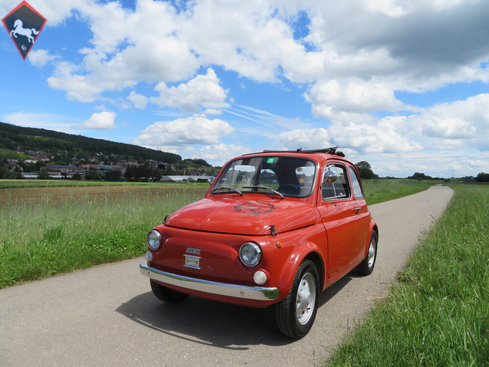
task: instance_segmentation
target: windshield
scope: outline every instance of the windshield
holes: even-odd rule
[[[254,192],[269,194],[275,191],[285,196],[300,197],[310,196],[315,178],[316,168],[314,161],[306,159],[292,157],[274,156],[266,156],[241,159],[230,162],[223,170],[223,173],[218,180],[214,184],[212,190],[213,194],[232,192],[237,192],[241,193]]]

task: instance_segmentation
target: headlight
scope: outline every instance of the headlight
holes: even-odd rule
[[[154,230],[152,230],[148,232],[147,237],[147,243],[149,248],[153,250],[157,250],[160,247],[161,243],[161,235],[158,231]]]
[[[247,242],[240,247],[239,255],[241,260],[243,264],[249,267],[253,267],[257,265],[260,261],[262,257],[262,252],[259,246],[255,243]]]

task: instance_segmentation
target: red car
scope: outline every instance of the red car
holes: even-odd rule
[[[368,275],[373,271],[377,253],[378,229],[367,207],[357,168],[335,147],[319,150],[276,151],[248,154],[233,159],[224,166],[203,199],[176,211],[148,233],[147,238],[149,249],[145,256],[148,265],[140,264],[140,273],[149,277],[153,294],[164,302],[178,302],[190,295],[252,307],[273,307],[277,325],[281,332],[292,338],[302,338],[311,329],[316,315],[320,293],[355,268],[361,275]]]

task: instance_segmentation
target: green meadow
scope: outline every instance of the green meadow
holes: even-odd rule
[[[166,215],[189,203],[202,198],[208,187],[198,185],[191,187],[186,185],[155,188],[151,187],[145,190],[123,190],[115,195],[107,193],[84,193],[82,188],[62,196],[51,193],[38,197],[33,197],[34,193],[18,197],[12,194],[1,203],[0,218],[0,288],[25,281],[43,278],[103,263],[118,261],[143,255],[146,248],[145,237],[148,230],[161,223]]]
[[[416,248],[405,270],[398,274],[398,283],[394,284],[389,295],[378,303],[365,319],[350,333],[325,366],[370,366],[374,367],[391,366],[489,366],[489,186],[450,184],[455,193],[445,212],[427,236]]]

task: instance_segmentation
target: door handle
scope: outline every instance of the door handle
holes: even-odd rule
[[[357,214],[358,214],[358,212],[363,208],[361,207],[357,207],[352,210]]]

